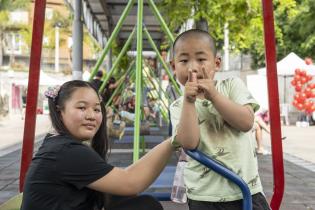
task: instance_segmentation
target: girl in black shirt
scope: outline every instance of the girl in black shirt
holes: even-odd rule
[[[144,209],[157,210],[163,209],[160,203],[150,196],[134,196],[147,188],[158,176],[165,166],[173,150],[169,138],[158,145],[138,161],[126,168],[117,168],[106,163],[106,158],[108,147],[106,128],[105,106],[95,88],[88,82],[76,80],[64,83],[61,87],[51,88],[45,94],[48,98],[51,122],[57,134],[48,134],[39,150],[33,159],[26,176],[21,210],[41,210],[45,209],[54,210],[84,210],[101,209],[112,210],[135,209],[140,210]],[[106,203],[104,193],[116,195],[114,202]],[[84,145],[83,141],[91,141],[91,147]]]

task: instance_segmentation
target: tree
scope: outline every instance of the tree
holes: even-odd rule
[[[296,14],[292,18],[288,20],[289,23],[280,27],[284,32],[284,42],[283,46],[279,47],[279,51],[281,56],[285,55],[292,51],[303,57],[307,57],[307,56],[311,57],[315,55],[315,30],[314,32],[315,24],[314,20],[315,18],[315,0],[305,0],[301,1],[298,1]],[[283,16],[280,18],[285,19]]]
[[[9,0],[0,0],[0,66],[2,66],[3,62],[3,52],[4,36],[4,32],[9,28],[12,26],[9,22],[9,12],[17,9],[22,8],[28,5],[30,1],[31,0],[13,0],[15,1]]]
[[[262,8],[261,1],[257,0],[237,0],[215,1],[201,0],[197,1],[175,0],[162,0],[159,5],[159,7],[167,21],[172,31],[178,31],[178,28],[189,19],[192,18],[196,21],[203,19],[208,22],[209,32],[217,41],[217,45],[218,49],[222,48],[224,35],[224,24],[228,22],[229,28],[230,51],[236,53],[250,53],[253,58],[253,68],[264,65],[264,51],[263,27]],[[296,4],[295,0],[274,0],[275,16],[276,19],[275,24],[276,37],[278,45],[283,46],[284,44],[284,40],[283,30],[281,26],[288,25],[288,23],[278,18],[287,16],[290,20],[296,16],[297,12]],[[307,0],[311,2],[315,0]]]

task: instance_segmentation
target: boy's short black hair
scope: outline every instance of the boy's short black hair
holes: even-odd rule
[[[175,53],[175,47],[178,40],[183,39],[194,36],[200,36],[207,37],[209,42],[211,51],[213,52],[214,56],[216,56],[216,50],[215,41],[213,37],[207,32],[203,30],[197,29],[190,29],[178,35],[173,43],[172,48],[172,56],[174,59]]]

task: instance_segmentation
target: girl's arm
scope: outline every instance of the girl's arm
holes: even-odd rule
[[[152,182],[157,178],[164,168],[172,154],[173,148],[169,138],[155,147],[148,153],[136,162],[128,167],[124,169],[115,167],[114,169],[103,177],[92,183],[87,186],[90,188],[101,192],[105,192],[117,195],[133,195],[141,192],[151,185]]]

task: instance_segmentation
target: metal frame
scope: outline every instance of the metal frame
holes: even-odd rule
[[[264,23],[265,45],[266,52],[268,88],[269,106],[271,121],[272,154],[274,174],[274,193],[271,202],[272,209],[279,210],[284,192],[284,173],[280,121],[279,100],[277,80],[276,57],[273,9],[272,0],[262,0]],[[33,152],[36,118],[36,109],[38,93],[41,54],[46,0],[35,0],[35,4],[33,24],[33,32],[31,52],[29,76],[26,112],[23,141],[20,175],[20,191],[23,191],[24,180],[26,172],[30,164]],[[135,152],[133,158],[135,162],[139,157],[139,132],[140,112],[141,86],[142,50],[142,30],[143,0],[138,0],[137,40],[136,76],[136,116],[134,140],[135,140],[134,149]],[[119,21],[111,35],[105,48],[99,60],[91,74],[90,79],[94,77],[105,57],[123,22],[130,10],[135,0],[130,0],[127,5]],[[153,1],[154,0],[148,0],[149,4],[160,23],[164,31],[173,43],[173,37],[162,17],[159,13]]]
[[[19,189],[21,193],[23,190],[25,176],[29,166],[32,159],[35,135],[36,117],[37,102],[39,85],[40,71],[40,67],[42,47],[42,43],[44,27],[45,17],[45,12],[46,0],[36,0],[35,3],[33,23],[32,41],[31,50],[29,71],[28,88],[27,96],[26,113],[24,128],[23,141],[21,161]]]
[[[275,210],[280,209],[280,207],[284,192],[284,176],[283,155],[281,135],[280,113],[279,104],[279,96],[278,87],[277,72],[276,61],[277,63],[276,54],[276,47],[274,25],[273,11],[273,7],[272,0],[262,0],[263,11],[265,43],[265,52],[267,68],[268,97],[269,99],[270,121],[271,133],[272,155],[273,168],[274,192],[271,202],[271,208]]]

